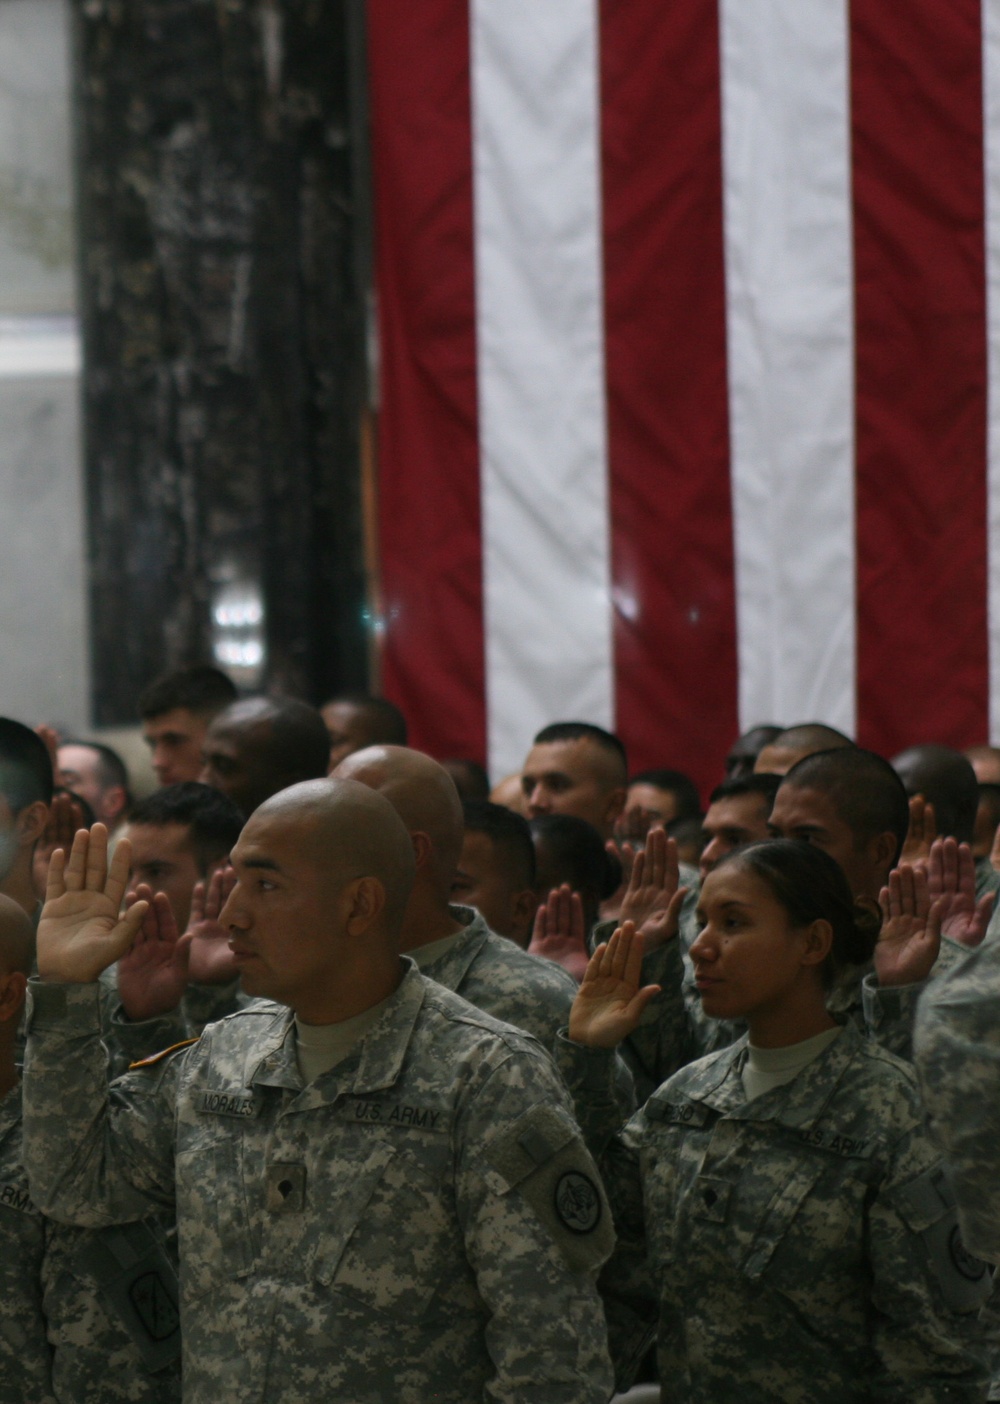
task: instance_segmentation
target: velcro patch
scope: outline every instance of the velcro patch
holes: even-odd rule
[[[444,1107],[423,1106],[365,1098],[345,1100],[339,1113],[343,1118],[357,1123],[413,1129],[432,1132],[446,1132],[449,1128],[449,1118]]]
[[[497,1194],[517,1193],[530,1207],[549,1233],[572,1272],[595,1271],[608,1257],[615,1241],[612,1218],[600,1180],[573,1121],[555,1108],[543,1105],[533,1108],[513,1124],[496,1133],[485,1146],[486,1181]]]
[[[713,1114],[710,1108],[700,1103],[687,1100],[675,1101],[661,1100],[654,1096],[650,1098],[645,1107],[645,1114],[649,1120],[684,1125],[703,1126]]]
[[[259,1103],[254,1096],[243,1089],[229,1091],[203,1091],[200,1110],[204,1114],[220,1115],[242,1119],[253,1118],[259,1111]]]
[[[851,1137],[835,1129],[820,1126],[803,1128],[799,1133],[800,1139],[807,1144],[849,1158],[869,1158],[873,1153],[875,1142],[870,1138]]]
[[[37,1212],[26,1187],[15,1183],[10,1183],[0,1186],[0,1206],[30,1215]]]
[[[946,1305],[955,1312],[973,1312],[981,1307],[991,1291],[992,1279],[987,1264],[971,1254],[962,1241],[952,1188],[943,1169],[939,1168],[922,1175],[898,1191],[896,1196],[902,1219],[912,1231],[920,1234],[932,1269]]]

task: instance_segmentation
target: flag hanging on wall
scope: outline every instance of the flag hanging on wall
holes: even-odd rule
[[[486,757],[495,778],[519,766],[535,730],[553,719],[586,719],[617,729],[635,767],[680,766],[709,787],[737,730],[759,722],[827,721],[887,755],[923,739],[963,746],[1000,734],[1000,555],[994,550],[1000,511],[1000,4],[929,0],[612,0],[368,0],[380,360],[379,514],[384,624],[383,688],[411,718],[414,742],[436,754]]]

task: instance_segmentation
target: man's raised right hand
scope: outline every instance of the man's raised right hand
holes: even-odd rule
[[[37,935],[37,955],[39,976],[46,981],[78,984],[96,981],[102,971],[128,952],[141,926],[149,904],[139,900],[122,915],[121,911],[130,865],[130,848],[127,838],[120,841],[108,866],[108,829],[98,822],[89,833],[84,829],[76,832],[68,858],[62,848],[55,850],[49,868],[45,900]]]

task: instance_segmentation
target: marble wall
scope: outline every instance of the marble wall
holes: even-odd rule
[[[88,633],[79,405],[79,338],[77,329],[68,3],[63,0],[0,0],[0,552],[0,712],[32,722],[48,721],[75,732],[89,722]]]

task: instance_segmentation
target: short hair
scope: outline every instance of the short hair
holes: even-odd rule
[[[319,710],[300,700],[288,697],[257,696],[238,700],[213,718],[212,727],[252,727],[263,724],[271,728],[266,744],[266,762],[280,773],[298,780],[318,779],[326,776],[329,762],[330,746],[329,734]]]
[[[628,771],[627,753],[624,744],[618,736],[597,725],[580,721],[554,722],[542,728],[534,737],[533,745],[589,739],[606,752],[613,754],[620,763],[624,784]]]
[[[173,670],[159,676],[142,691],[138,703],[139,716],[146,721],[177,709],[186,709],[199,716],[210,717],[222,710],[237,698],[237,690],[231,678],[213,665],[198,664]]]
[[[809,722],[796,724],[783,730],[770,744],[788,749],[814,748],[814,753],[840,748],[853,747],[855,744],[850,737],[832,726],[817,722]]]
[[[703,816],[700,796],[697,787],[691,778],[683,772],[670,769],[651,769],[632,776],[629,780],[629,786],[640,783],[647,784],[655,788],[674,795],[677,805],[677,813],[673,822],[689,819],[699,821]]]
[[[548,844],[557,868],[566,875],[560,880],[569,882],[574,891],[593,894],[599,902],[606,900],[616,892],[622,881],[622,865],[606,851],[604,842],[594,826],[579,817],[563,814],[545,814],[532,819],[529,824],[533,839]]]
[[[934,744],[923,744],[908,748],[895,757],[892,763],[909,795],[921,794],[933,806],[938,833],[942,836],[951,836],[961,842],[972,842],[978,799],[978,784],[971,762],[962,754],[948,747]]]
[[[978,805],[985,805],[994,827],[1000,826],[1000,783],[990,782],[981,782],[978,786]]]
[[[490,795],[490,781],[485,768],[477,761],[468,758],[446,758],[440,762],[451,776],[463,800],[488,800]]]
[[[829,922],[834,933],[831,949],[819,972],[824,985],[828,989],[847,966],[864,964],[871,959],[879,933],[881,915],[855,901],[842,868],[828,853],[814,845],[800,840],[779,838],[758,841],[738,848],[721,859],[715,871],[720,871],[724,866],[745,868],[766,884],[786,912],[794,927],[807,926],[817,919]]]
[[[127,769],[120,755],[110,747],[102,743],[80,738],[70,738],[61,744],[83,747],[95,753],[97,760],[97,779],[102,791],[117,786],[124,789],[128,795],[130,782]]]
[[[406,746],[408,742],[408,728],[405,716],[395,704],[382,696],[361,692],[339,693],[323,703],[323,707],[335,703],[346,703],[364,710],[371,720],[371,735],[369,744]]]
[[[485,800],[466,800],[463,806],[466,833],[483,833],[503,855],[513,873],[515,885],[520,889],[533,888],[536,881],[536,859],[531,830],[526,819],[512,810]]]
[[[783,777],[767,772],[762,772],[735,779],[723,781],[710,793],[709,804],[729,798],[736,798],[748,795],[760,795],[765,801],[767,813],[770,813],[778,789]]]
[[[12,719],[0,717],[0,792],[15,815],[29,805],[39,801],[50,804],[52,799],[54,784],[53,768],[49,751],[42,739],[29,727]]]
[[[838,814],[854,834],[856,842],[865,843],[883,832],[891,832],[897,839],[897,848],[894,862],[898,862],[909,826],[909,804],[903,784],[889,762],[874,752],[853,745],[815,753],[798,762],[781,781],[779,789],[786,786],[817,789],[830,798]]]
[[[204,873],[212,864],[229,853],[239,837],[244,821],[240,810],[226,795],[198,782],[184,782],[162,788],[135,805],[129,815],[129,823],[160,828],[175,824],[189,827],[191,843],[200,871]]]

